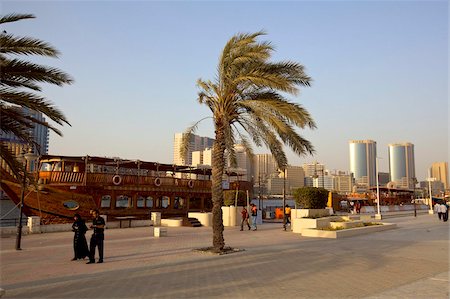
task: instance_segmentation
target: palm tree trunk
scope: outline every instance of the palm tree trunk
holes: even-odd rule
[[[213,222],[213,246],[216,251],[221,251],[224,247],[225,244],[223,234],[224,229],[223,222],[222,208],[223,202],[223,196],[222,179],[224,171],[224,151],[225,153],[224,135],[223,131],[216,125],[216,138],[213,146],[212,169],[212,198],[213,206],[212,210]]]

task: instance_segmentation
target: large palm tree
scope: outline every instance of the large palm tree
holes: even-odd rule
[[[287,165],[287,160],[283,145],[287,145],[298,155],[312,154],[314,150],[310,142],[299,135],[297,128],[315,128],[315,124],[311,116],[302,106],[287,99],[285,95],[297,95],[299,86],[309,86],[311,78],[305,74],[304,68],[301,64],[289,61],[271,62],[269,60],[274,49],[269,42],[260,42],[256,39],[265,32],[259,32],[251,34],[237,34],[228,41],[224,48],[219,61],[217,76],[213,81],[206,81],[199,79],[197,83],[200,90],[198,97],[199,103],[206,105],[211,109],[215,132],[215,141],[213,146],[212,169],[213,233],[213,248],[218,251],[224,248],[222,213],[223,196],[222,181],[226,158],[233,163],[235,159],[234,145],[237,140],[246,147],[251,155],[251,141],[257,146],[265,145],[271,152],[275,159],[279,168],[284,169]],[[186,137],[195,132],[198,122],[186,130]]]
[[[20,107],[24,107],[34,111],[40,112],[59,125],[69,124],[62,112],[40,94],[41,90],[40,83],[47,83],[59,86],[72,83],[70,76],[58,69],[37,64],[17,58],[20,55],[29,56],[34,55],[52,57],[58,57],[59,52],[46,42],[28,37],[17,37],[7,32],[4,28],[4,24],[21,20],[35,18],[30,14],[10,14],[0,18],[1,31],[0,36],[0,127],[2,134],[13,134],[22,142],[36,147],[31,131],[35,124],[44,125],[59,135],[62,135],[58,129],[46,122],[41,121],[23,111]],[[17,177],[21,171],[21,167],[13,153],[9,150],[5,141],[0,140],[0,156]]]

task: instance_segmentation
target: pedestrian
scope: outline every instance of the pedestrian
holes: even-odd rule
[[[445,223],[448,219],[448,209],[446,204],[444,203],[442,203],[441,205],[440,203],[439,210],[442,217],[442,219]]]
[[[437,202],[434,207],[434,211],[438,214],[439,221],[440,219],[441,221],[442,215],[440,211],[441,209],[440,207],[441,205]]]
[[[291,215],[291,209],[287,203],[285,206],[285,222],[286,226],[289,222],[289,224],[291,223],[290,219]]]
[[[248,230],[252,229],[249,223],[249,214],[246,208],[244,207],[243,206],[241,213],[241,218],[242,216],[241,223],[241,227],[240,231],[243,231],[243,227],[245,223],[248,227]]]
[[[444,217],[444,222],[448,221],[449,209],[450,207],[449,202],[446,202],[445,207],[446,205],[446,211]]]
[[[252,223],[253,231],[256,231],[257,229],[257,223],[256,225],[257,219],[257,207],[256,205],[252,203],[251,205],[252,207],[251,206],[251,211]]]
[[[74,217],[74,222],[72,226],[72,231],[74,232],[73,245],[74,252],[74,256],[72,260],[73,261],[80,259],[83,259],[89,256],[89,251],[87,243],[85,236],[85,234],[88,229],[85,223],[85,222],[79,214],[75,214]]]
[[[89,261],[87,264],[95,263],[95,250],[98,246],[99,259],[97,263],[103,263],[104,243],[104,233],[105,221],[99,214],[99,210],[94,210],[92,216],[93,214],[93,224],[89,227],[94,229],[93,233],[91,237],[90,244],[90,250]]]

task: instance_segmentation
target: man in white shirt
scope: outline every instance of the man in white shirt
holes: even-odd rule
[[[441,210],[439,210],[442,217],[442,219],[445,223],[448,220],[447,207],[448,206],[444,203],[441,203],[439,209]]]
[[[437,202],[434,206],[434,212],[438,214],[438,217],[440,221],[442,216],[442,215],[440,211],[440,204],[438,203]]]

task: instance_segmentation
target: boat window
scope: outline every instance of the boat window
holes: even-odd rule
[[[157,207],[165,209],[169,207],[170,198],[167,196],[162,196],[158,199],[157,206]]]
[[[137,199],[137,208],[141,208],[145,207],[145,198],[142,196],[138,196]]]
[[[63,203],[64,207],[70,210],[76,210],[80,207],[79,206],[78,202],[77,202],[73,200],[68,200],[70,201],[67,201]]]
[[[52,167],[51,163],[43,162],[41,165],[41,166],[40,170],[43,171],[51,171]]]
[[[62,162],[57,162],[55,163],[54,163],[53,167],[53,171],[61,171],[62,166]]]
[[[131,206],[130,203],[130,197],[125,195],[120,195],[116,197],[116,207],[122,208],[126,208]]]
[[[185,204],[185,200],[182,198],[177,196],[177,197],[174,198],[174,209],[184,209]]]
[[[153,198],[150,196],[149,195],[146,199],[146,207],[149,208],[153,208]]]
[[[111,196],[109,195],[103,195],[101,201],[101,207],[104,208],[110,208],[111,202]]]

